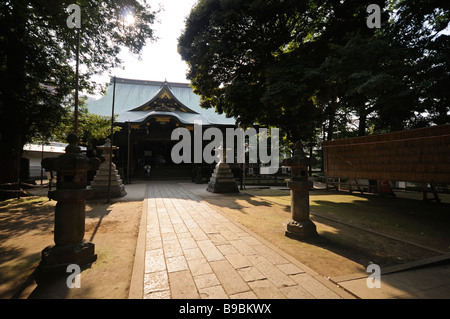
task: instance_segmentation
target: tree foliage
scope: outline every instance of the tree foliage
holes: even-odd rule
[[[19,164],[24,143],[29,141],[36,135],[49,136],[58,125],[64,114],[68,96],[72,95],[75,87],[75,59],[77,43],[77,30],[68,28],[66,22],[69,14],[66,10],[69,4],[77,3],[81,8],[80,51],[80,90],[91,92],[99,87],[92,79],[93,75],[106,71],[121,64],[118,54],[124,46],[134,53],[139,53],[145,44],[153,38],[151,26],[155,18],[155,13],[148,5],[136,0],[80,0],[76,1],[44,0],[9,0],[0,2],[0,148],[2,149],[0,182],[17,181]],[[136,24],[132,27],[127,27],[123,22],[123,15],[130,11],[134,13]]]
[[[78,119],[78,132],[79,144],[87,147],[87,149],[92,149],[99,143],[103,142],[107,137],[111,135],[111,117],[90,113],[86,105],[86,97],[82,97],[79,102]],[[51,135],[45,136],[40,134],[32,140],[40,143],[46,143],[54,141],[67,143],[67,137],[69,134],[74,132],[74,107],[68,107],[57,126],[51,131]],[[113,133],[117,132],[122,129],[118,126],[113,124]]]
[[[401,0],[372,1],[383,8],[381,29],[367,27],[367,3],[354,0],[341,1],[337,0],[268,1],[250,0],[200,0],[187,19],[185,30],[179,40],[179,52],[189,66],[188,76],[196,92],[202,96],[202,107],[213,108],[236,118],[243,125],[260,124],[278,126],[286,132],[289,139],[311,139],[325,127],[328,139],[332,139],[337,128],[357,119],[358,127],[354,130],[360,135],[375,132],[449,123],[448,90],[443,88],[449,84],[449,36],[442,30],[449,29],[449,1]]]

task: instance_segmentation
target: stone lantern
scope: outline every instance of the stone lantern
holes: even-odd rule
[[[78,137],[74,134],[70,134],[68,137],[69,144],[66,148],[64,154],[56,158],[46,158],[42,160],[42,165],[45,169],[57,172],[57,180],[56,189],[48,192],[48,198],[58,201],[55,208],[54,235],[54,239],[55,245],[46,247],[42,252],[42,259],[38,269],[43,273],[61,272],[65,272],[68,265],[72,264],[76,264],[81,267],[95,261],[97,257],[94,244],[84,240],[85,228],[85,200],[93,196],[93,190],[86,189],[87,183],[87,171],[95,169],[99,166],[100,162],[97,158],[88,158],[82,154],[78,142]]]
[[[96,147],[103,152],[101,155],[105,160],[99,167],[90,186],[95,192],[95,198],[101,198],[108,197],[108,192],[110,193],[109,195],[113,198],[125,196],[127,194],[123,183],[115,164],[112,161],[113,155],[111,150],[115,150],[120,149],[116,146],[112,145],[111,140],[107,138],[104,144]],[[111,171],[111,178],[110,176]]]
[[[295,145],[294,157],[283,160],[282,165],[291,167],[291,178],[286,185],[289,187],[291,195],[291,206],[292,220],[288,223],[285,235],[292,238],[301,239],[317,235],[316,227],[309,217],[309,190],[312,186],[312,182],[308,181],[308,167],[316,164],[316,158],[307,158],[304,153],[301,142],[297,142]]]
[[[218,193],[238,193],[239,191],[234,177],[229,164],[226,161],[226,148],[224,148],[223,141],[217,150],[218,163],[216,165],[209,182],[206,190],[209,192]]]

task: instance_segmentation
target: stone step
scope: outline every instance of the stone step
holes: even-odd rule
[[[109,180],[109,176],[107,175],[98,175],[94,176],[93,180],[98,181],[107,181]],[[116,174],[117,175],[111,175],[111,180],[117,180],[121,178],[120,175]]]
[[[211,183],[228,183],[235,182],[235,178],[220,178],[218,179],[214,177],[211,177],[210,180]]]
[[[98,170],[96,173],[96,175],[109,175],[109,170]],[[112,175],[116,175],[118,174],[118,170],[116,169],[112,170],[111,169],[111,173]]]
[[[94,181],[96,180],[92,181],[90,185],[93,187],[108,187],[109,182],[107,181]],[[119,180],[111,180],[111,186],[118,186],[123,184],[123,182],[120,178]]]

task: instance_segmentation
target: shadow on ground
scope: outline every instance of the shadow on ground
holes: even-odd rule
[[[312,191],[310,199],[311,218],[317,226],[319,237],[298,241],[284,236],[286,225],[291,216],[289,190],[268,190],[246,189],[248,196],[242,193],[238,196],[202,196],[203,199],[237,221],[325,276],[333,276],[362,271],[372,262],[384,267],[388,267],[445,254],[450,248],[450,235],[447,231],[450,225],[449,204],[424,203],[420,201],[401,198],[384,197],[376,195],[363,195],[338,192]]]

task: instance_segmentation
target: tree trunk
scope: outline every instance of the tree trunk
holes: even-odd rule
[[[365,136],[366,124],[367,118],[367,114],[365,110],[366,109],[361,109],[359,113],[360,113],[359,116],[358,133],[358,136]]]
[[[329,117],[329,122],[327,130],[327,140],[329,141],[333,140],[334,122],[334,116],[330,114]]]
[[[22,133],[15,130],[10,129],[9,132],[3,132],[7,130],[3,130],[1,133],[2,138],[0,140],[0,149],[2,150],[2,154],[0,157],[0,184],[7,183],[11,183],[18,182],[19,178],[20,170],[20,164],[23,151],[24,141],[23,143]]]
[[[333,140],[333,135],[335,123],[335,116],[337,105],[338,104],[334,101],[333,100],[330,104],[328,112],[328,121],[327,136],[327,140],[329,141]]]
[[[26,1],[14,1],[12,8],[11,15],[6,18],[13,26],[5,30],[6,46],[5,52],[6,54],[6,78],[2,79],[0,89],[1,95],[0,107],[3,108],[0,121],[0,148],[1,152],[0,161],[0,183],[4,183],[17,182],[19,178],[20,160],[23,152],[23,148],[28,131],[26,120],[26,116],[27,102],[25,98],[26,94],[26,73],[25,66],[27,57],[25,45],[22,43],[25,33],[26,17],[25,12],[27,9]]]

